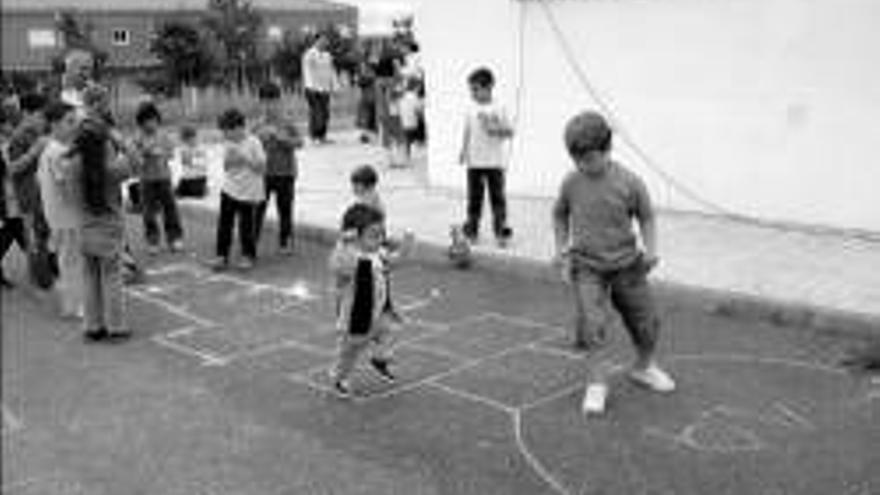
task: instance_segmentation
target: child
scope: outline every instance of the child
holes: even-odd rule
[[[353,193],[355,197],[355,203],[365,204],[376,209],[385,215],[386,211],[383,203],[377,191],[378,179],[378,174],[373,166],[367,165],[363,165],[354,169],[350,176],[350,181]]]
[[[469,75],[468,80],[471,95],[474,103],[466,113],[461,151],[459,162],[468,167],[467,184],[468,191],[467,218],[463,228],[465,235],[473,242],[477,241],[482,211],[484,186],[488,188],[489,197],[493,212],[493,228],[498,244],[503,247],[507,245],[512,235],[512,230],[507,223],[507,209],[505,191],[505,142],[513,136],[513,129],[503,108],[494,102],[492,94],[495,80],[492,72],[486,68],[478,68]]]
[[[593,112],[584,112],[569,120],[564,132],[565,143],[576,168],[564,178],[553,211],[556,246],[555,263],[561,267],[563,279],[572,287],[576,310],[576,345],[590,347],[603,334],[610,319],[604,308],[607,296],[618,311],[637,351],[637,360],[629,375],[632,380],[658,392],[671,392],[676,388],[673,379],[657,365],[654,355],[658,339],[659,320],[646,275],[658,262],[654,213],[646,187],[640,178],[610,158],[612,131],[602,116]],[[607,394],[607,370],[596,369],[593,374],[584,399],[583,408],[586,413],[602,413]],[[633,218],[638,222],[644,251],[639,248],[638,238],[632,227]]]
[[[393,308],[390,290],[390,255],[383,247],[385,239],[384,216],[380,211],[366,204],[356,202],[343,214],[342,231],[354,233],[351,243],[338,244],[331,254],[329,265],[335,276],[337,293],[336,317],[337,327],[342,333],[340,341],[338,360],[333,372],[334,388],[342,396],[348,396],[350,392],[349,375],[353,370],[358,358],[368,347],[373,346],[373,353],[370,362],[375,371],[386,380],[392,381],[396,378],[390,368],[391,358],[391,328],[398,320]]]
[[[174,150],[178,161],[181,165],[181,177],[175,191],[176,197],[187,198],[203,198],[207,193],[207,161],[205,150],[197,143],[197,131],[192,125],[185,125],[181,128],[180,135],[181,144]]]
[[[83,255],[84,329],[84,338],[88,342],[125,340],[131,336],[131,331],[126,327],[121,262],[124,245],[125,226],[122,206],[121,183],[132,174],[127,160],[120,160],[113,146],[109,127],[97,120],[87,118],[80,126],[70,152],[71,162],[73,193],[79,202],[79,213],[81,217],[81,251]]]
[[[183,247],[182,241],[183,231],[173,191],[169,162],[174,147],[168,137],[158,131],[161,120],[161,115],[157,107],[152,102],[145,102],[138,107],[135,117],[138,131],[133,143],[136,154],[136,160],[140,181],[140,195],[145,236],[150,254],[158,254],[159,250],[160,234],[157,215],[162,213],[166,243],[171,251],[180,251]]]
[[[249,269],[253,267],[256,260],[255,222],[259,205],[265,198],[263,174],[266,166],[266,155],[259,139],[245,130],[246,121],[244,115],[238,109],[229,109],[222,113],[218,119],[218,125],[224,136],[223,164],[224,172],[224,181],[221,192],[216,247],[217,258],[213,264],[215,270],[225,270],[228,266],[234,224],[237,220],[243,258],[239,264],[241,269]]]
[[[279,223],[279,252],[284,255],[292,255],[294,238],[293,223],[293,211],[295,195],[295,183],[298,173],[298,167],[295,150],[302,147],[303,142],[293,122],[284,115],[280,102],[281,92],[279,86],[273,83],[266,83],[259,90],[259,97],[263,112],[263,118],[255,127],[255,133],[260,139],[266,153],[265,200],[259,207],[256,228],[256,242],[258,243],[269,198],[274,194]]]
[[[51,104],[47,107],[45,113],[50,129],[49,139],[40,157],[37,174],[44,213],[51,231],[50,243],[53,251],[58,254],[59,268],[59,276],[56,283],[62,318],[77,318],[83,316],[82,287],[82,255],[80,251],[80,227],[81,221],[76,200],[70,192],[71,169],[67,154],[78,125],[75,107],[59,101]]]
[[[423,108],[423,104],[419,96],[420,82],[416,79],[407,79],[405,85],[406,88],[398,102],[404,152],[407,163],[411,163],[412,157],[412,149],[415,143],[419,141],[419,124]]]
[[[44,215],[36,175],[39,158],[47,141],[46,134],[46,123],[43,111],[47,103],[46,97],[38,93],[28,93],[21,96],[20,103],[23,117],[14,130],[8,144],[8,171],[12,178],[12,183],[25,224],[26,233],[33,242],[30,244],[29,263],[30,272],[38,286],[47,290],[53,284],[54,277],[47,268],[48,260],[55,258],[50,254],[49,247],[50,230]]]
[[[8,165],[7,146],[9,137],[13,130],[12,116],[7,106],[2,106],[0,110],[0,264],[13,243],[14,241],[22,251],[28,251],[28,239],[24,220],[20,206],[15,193]],[[7,289],[11,288],[15,285],[6,278],[0,265],[0,286]]]

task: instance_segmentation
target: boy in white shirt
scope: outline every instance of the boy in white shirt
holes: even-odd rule
[[[218,119],[218,125],[224,136],[223,164],[224,170],[224,179],[220,197],[220,213],[218,221],[216,250],[217,258],[214,263],[214,269],[225,270],[228,266],[234,224],[237,220],[243,258],[239,264],[239,268],[246,269],[252,268],[256,260],[256,228],[257,210],[261,202],[265,200],[264,175],[267,161],[265,152],[260,139],[246,131],[246,120],[244,114],[237,109],[229,109],[222,113]]]
[[[207,159],[205,150],[199,144],[197,138],[197,130],[192,125],[184,125],[180,131],[180,143],[174,150],[176,160],[181,166],[181,175],[175,191],[176,196],[184,198],[203,198],[207,193]]]
[[[399,109],[399,116],[401,125],[405,157],[408,163],[412,161],[412,148],[419,137],[419,124],[423,108],[423,103],[418,94],[420,84],[418,80],[409,78],[406,82],[406,88],[398,103]]]
[[[489,197],[493,212],[493,230],[499,245],[505,247],[512,236],[512,230],[507,223],[507,212],[505,188],[505,142],[513,136],[513,128],[503,108],[493,101],[492,92],[495,80],[491,71],[486,68],[479,68],[472,72],[468,78],[471,95],[474,103],[467,112],[459,161],[468,168],[467,182],[468,187],[467,219],[463,227],[464,234],[472,242],[477,241],[483,204],[484,188],[488,188]]]
[[[50,239],[50,249],[58,255],[59,275],[55,285],[60,304],[61,316],[67,318],[81,317],[83,313],[82,282],[82,256],[80,248],[80,235],[81,219],[77,200],[74,196],[75,187],[72,186],[71,163],[68,157],[70,146],[78,125],[76,107],[63,102],[54,102],[44,112],[50,127],[49,139],[39,158],[37,175],[44,214],[51,230]]]

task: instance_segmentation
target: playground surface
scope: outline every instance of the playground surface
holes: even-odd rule
[[[677,294],[660,293],[663,324],[662,360],[680,386],[673,395],[657,395],[628,382],[623,371],[632,358],[624,332],[616,331],[610,344],[598,353],[575,353],[568,341],[569,300],[562,285],[482,270],[465,271],[415,262],[395,272],[396,301],[407,322],[399,331],[395,384],[384,382],[362,365],[355,379],[356,397],[343,400],[330,392],[327,371],[334,358],[335,344],[325,264],[327,246],[302,240],[294,258],[272,253],[273,230],[265,232],[261,262],[250,272],[213,273],[200,262],[211,252],[213,224],[208,213],[183,208],[191,252],[150,259],[146,283],[129,287],[129,311],[135,339],[123,345],[84,345],[77,325],[56,320],[44,299],[19,289],[3,293],[3,494],[170,494],[707,494],[819,494],[866,495],[880,492],[880,380],[841,369],[837,362],[861,337],[707,314],[700,305]],[[607,359],[620,367],[605,417],[585,417],[580,410],[586,366]]]

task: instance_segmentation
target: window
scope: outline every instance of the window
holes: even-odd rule
[[[56,34],[53,29],[30,29],[27,34],[28,36],[28,45],[32,48],[51,48],[55,47],[57,43]]]
[[[112,34],[112,44],[118,46],[126,46],[130,44],[130,31],[126,29],[113,29]]]

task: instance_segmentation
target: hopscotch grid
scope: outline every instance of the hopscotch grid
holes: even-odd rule
[[[460,389],[438,382],[429,382],[425,384],[425,388],[435,388],[447,394],[473,402],[477,402],[487,406],[504,412],[510,414],[514,414],[517,410],[516,406],[511,406],[491,398],[469,391]]]
[[[226,364],[224,358],[191,346],[172,341],[162,335],[152,337],[152,341],[159,345],[178,352],[179,353],[199,359],[203,366],[222,366]]]

